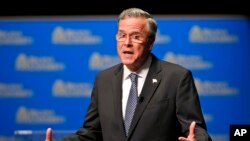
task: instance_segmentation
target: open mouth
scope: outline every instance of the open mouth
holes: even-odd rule
[[[131,51],[123,51],[124,54],[133,54],[133,52]]]

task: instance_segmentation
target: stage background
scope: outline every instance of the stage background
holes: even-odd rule
[[[23,17],[15,18],[0,18],[0,115],[0,141],[12,141],[14,136],[14,132],[18,130],[24,130],[36,132],[45,132],[47,127],[51,127],[55,131],[67,131],[67,133],[76,131],[82,124],[85,113],[90,100],[90,96],[96,74],[100,71],[120,62],[116,53],[116,45],[115,36],[117,28],[117,22],[116,17],[110,16],[62,17],[41,17],[37,16],[32,18]],[[250,23],[248,18],[237,16],[180,16],[176,17],[170,16],[159,16],[155,15],[159,29],[157,36],[155,45],[152,52],[161,59],[184,66],[192,71],[199,94],[203,111],[209,132],[214,141],[229,141],[229,126],[232,124],[250,124],[249,100],[250,96],[248,90],[249,87],[248,82],[250,78]]]

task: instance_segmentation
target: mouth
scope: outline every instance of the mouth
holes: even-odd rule
[[[123,54],[135,54],[131,51],[123,51]]]

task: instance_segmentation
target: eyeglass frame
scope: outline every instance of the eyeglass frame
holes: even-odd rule
[[[148,40],[148,36],[145,41],[143,34],[142,36],[142,33],[138,32],[134,32],[129,35],[124,32],[120,31],[118,31],[118,33],[116,35],[116,40],[119,42],[125,42],[127,39],[128,37],[130,41],[134,43],[142,43],[147,41]],[[141,38],[142,39],[137,39],[137,38]],[[123,36],[125,37],[122,37]]]

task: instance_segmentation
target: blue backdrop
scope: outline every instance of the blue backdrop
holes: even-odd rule
[[[119,62],[116,52],[116,45],[115,36],[117,28],[117,22],[116,18],[110,17],[81,17],[75,18],[71,17],[63,18],[56,17],[44,18],[35,17],[33,18],[12,18],[0,19],[0,135],[0,141],[8,141],[13,139],[14,131],[19,130],[45,131],[47,127],[51,127],[55,130],[68,130],[75,131],[82,125],[84,116],[88,105],[90,101],[90,96],[96,73]],[[187,17],[183,18],[179,17],[156,17],[159,29],[155,45],[153,49],[153,53],[160,58],[171,62],[179,64],[189,69],[193,72],[208,130],[214,141],[225,141],[229,140],[229,128],[230,124],[250,124],[250,114],[249,110],[250,104],[250,96],[248,91],[250,75],[250,24],[249,19],[242,17]]]

